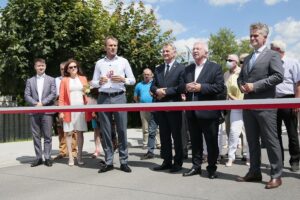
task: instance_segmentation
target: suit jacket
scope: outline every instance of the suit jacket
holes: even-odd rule
[[[175,61],[169,72],[167,76],[165,78],[165,64],[162,64],[155,69],[154,77],[150,90],[154,95],[155,102],[168,102],[181,101],[181,95],[184,91],[185,90],[180,90],[179,85],[183,84],[183,80],[184,66]],[[155,95],[156,91],[159,88],[166,88],[166,96],[160,100],[156,99],[155,99]]]
[[[56,89],[55,80],[54,78],[47,75],[45,75],[44,82],[44,84],[41,103],[45,106],[50,106],[54,105],[54,103],[56,96]],[[25,89],[24,94],[25,101],[30,105],[33,106],[37,105],[37,104],[39,101],[38,93],[37,88],[37,78],[38,77],[34,76],[27,80]],[[45,113],[48,114],[53,114],[51,113]]]
[[[225,88],[223,74],[221,66],[213,62],[207,60],[203,67],[203,68],[196,81],[196,82],[201,84],[201,91],[192,93],[193,92],[189,92],[185,95],[187,96],[187,101],[198,101],[219,100],[217,96],[224,92]],[[215,119],[220,117],[220,110],[200,110],[198,111],[187,111],[187,116],[190,117],[192,116],[192,112],[195,112],[196,117],[200,119]],[[184,84],[181,86],[185,89],[186,84],[194,81],[196,64],[192,64],[187,66],[185,70],[184,77]]]
[[[63,79],[61,80],[59,96],[59,106],[66,106],[70,105],[70,88],[69,84],[70,80],[70,77],[63,77]],[[64,112],[64,117],[63,121],[66,122],[71,122],[71,112]],[[83,86],[88,84],[87,78],[84,76],[78,76],[78,77],[81,82]],[[91,117],[90,113],[86,112],[85,116],[86,121],[89,121]],[[88,96],[84,94],[82,98],[83,98],[84,104],[86,105],[88,101],[87,97]]]
[[[244,99],[256,99],[275,98],[276,85],[283,81],[283,74],[284,70],[282,66],[282,62],[278,53],[272,50],[265,48],[260,54],[257,58],[251,70],[249,72],[249,63],[253,53],[246,57],[244,61],[244,65],[239,76],[237,80],[239,87],[245,83],[253,83],[254,91],[244,95]]]

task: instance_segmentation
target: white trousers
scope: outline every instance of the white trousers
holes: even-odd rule
[[[239,136],[243,133],[243,151],[245,155],[247,152],[247,157],[249,157],[249,150],[245,135],[245,131],[243,129],[244,125],[243,120],[242,110],[231,110],[230,115],[230,125],[229,142],[228,158],[232,160],[235,160],[235,155],[237,148],[239,140]]]

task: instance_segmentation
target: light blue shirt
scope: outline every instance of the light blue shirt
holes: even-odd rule
[[[139,98],[140,103],[151,103],[153,99],[153,98],[150,94],[150,89],[152,82],[153,81],[150,81],[147,83],[143,81],[141,82],[139,82],[136,86],[134,92],[134,96],[140,97]]]
[[[291,95],[295,94],[295,88],[298,81],[299,83],[300,79],[300,65],[298,61],[297,60],[285,57],[282,58],[283,63],[284,73],[284,78],[283,82],[277,85],[276,88],[276,97],[281,97],[287,95]]]

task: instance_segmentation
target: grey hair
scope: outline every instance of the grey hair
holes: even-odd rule
[[[199,44],[202,46],[206,53],[209,53],[208,46],[207,42],[202,41],[198,41],[194,43],[194,45]]]
[[[250,31],[255,30],[259,30],[264,36],[268,36],[269,32],[269,29],[267,25],[259,22],[255,23],[254,23],[250,25]]]
[[[273,47],[278,48],[281,52],[285,52],[286,50],[286,45],[283,41],[279,40],[275,40],[271,42],[271,47]]]
[[[165,47],[169,46],[176,52],[177,51],[175,45],[172,43],[166,43],[162,46]]]

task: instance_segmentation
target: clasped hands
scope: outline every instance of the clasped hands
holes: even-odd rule
[[[166,96],[166,88],[158,88],[155,93],[155,95],[156,99],[160,100]]]
[[[119,75],[112,75],[110,79],[112,82],[119,83],[125,83],[125,78]],[[102,85],[108,82],[109,78],[105,77],[107,76],[102,76],[101,78],[100,76],[99,84]]]
[[[201,90],[201,84],[196,82],[189,82],[191,83],[187,83],[186,86],[186,91],[189,92],[200,92]]]

